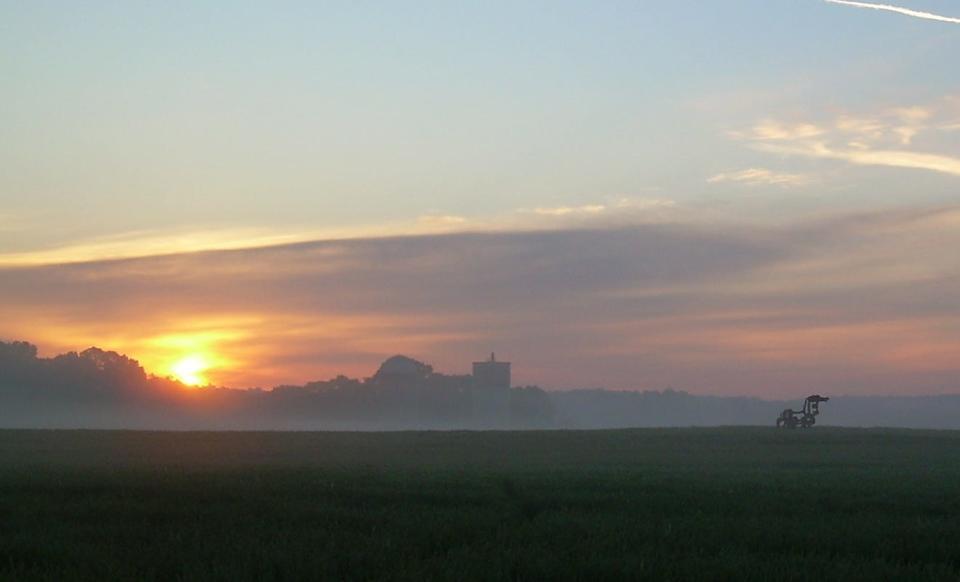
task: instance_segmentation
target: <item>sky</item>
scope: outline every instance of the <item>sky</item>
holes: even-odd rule
[[[48,355],[93,345],[126,353],[160,376],[182,369],[213,384],[250,387],[372,373],[383,358],[401,352],[457,373],[492,350],[514,362],[515,381],[549,388],[682,389],[698,393],[790,397],[812,390],[846,394],[924,394],[960,391],[960,260],[952,251],[960,240],[960,78],[953,64],[960,49],[960,3],[946,0],[884,4],[819,0],[634,2],[31,2],[0,3],[0,339],[29,339]]]

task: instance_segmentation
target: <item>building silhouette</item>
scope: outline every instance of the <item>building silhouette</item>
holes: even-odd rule
[[[511,364],[508,362],[500,362],[496,360],[494,352],[490,354],[490,359],[486,361],[473,363],[473,374],[475,385],[487,388],[511,388]]]

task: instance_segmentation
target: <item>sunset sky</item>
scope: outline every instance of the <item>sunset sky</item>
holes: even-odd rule
[[[905,0],[894,5],[818,0],[539,2],[0,2],[0,340],[28,339],[46,355],[97,346],[134,356],[151,372],[238,388],[302,382],[336,375],[369,376],[383,359],[398,352],[430,362],[441,371],[462,373],[492,350],[514,362],[514,382],[551,388],[680,389],[702,394],[792,397],[815,391],[838,394],[932,394],[960,390],[960,2]]]

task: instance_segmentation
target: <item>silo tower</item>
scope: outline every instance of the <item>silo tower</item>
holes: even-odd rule
[[[505,388],[509,389],[511,386],[511,364],[508,362],[497,361],[494,353],[491,353],[489,360],[480,362],[473,362],[473,372],[474,382],[478,387],[491,388]]]

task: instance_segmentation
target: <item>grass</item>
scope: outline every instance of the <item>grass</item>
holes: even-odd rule
[[[825,429],[790,432],[761,428],[580,432],[468,433],[171,433],[59,431],[0,431],[0,579],[47,580],[260,580],[343,579],[538,580],[542,579],[759,580],[960,579],[960,432]]]

